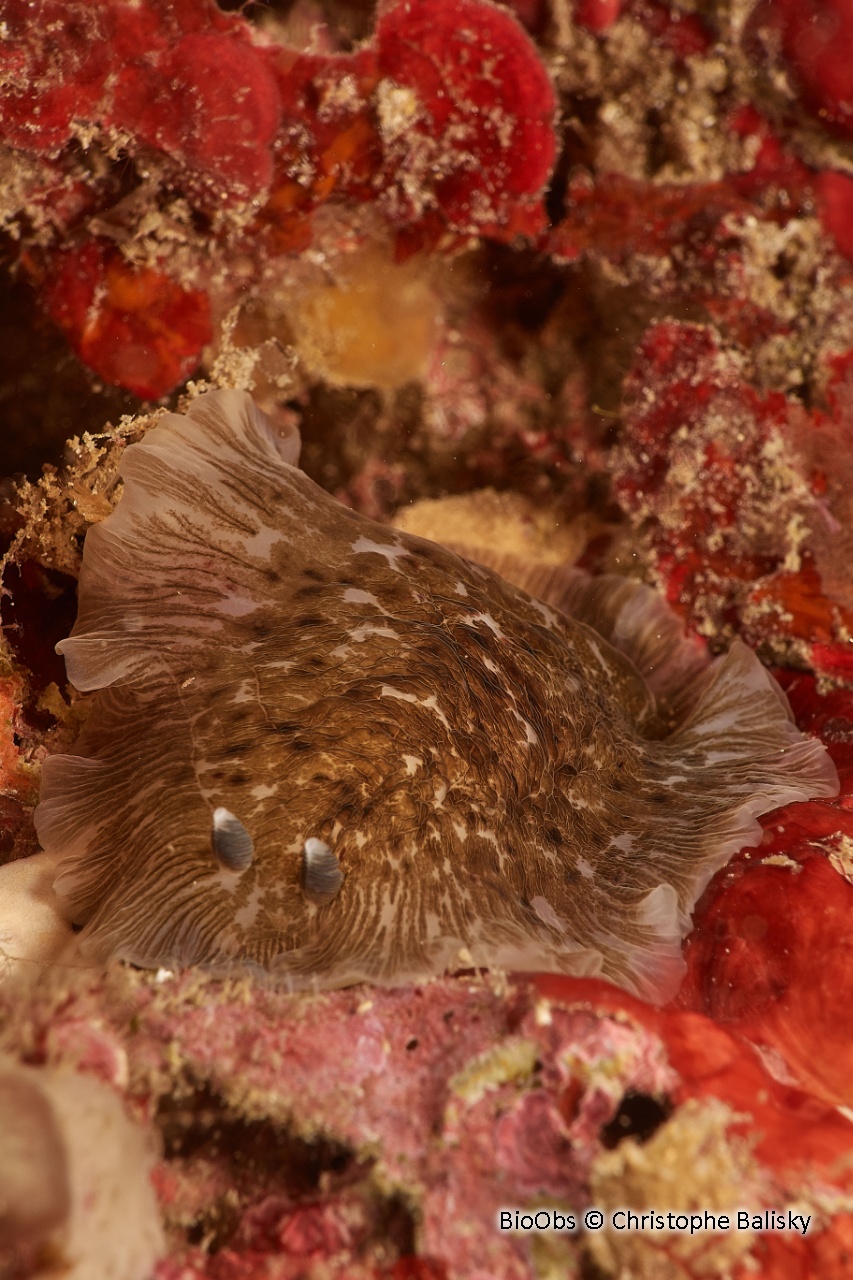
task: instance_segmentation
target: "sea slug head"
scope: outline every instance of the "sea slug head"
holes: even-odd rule
[[[94,692],[89,718],[73,754],[47,759],[37,826],[45,850],[61,859],[55,889],[87,955],[97,962],[115,956],[142,965],[254,966],[296,985],[420,979],[454,964],[462,950],[477,964],[602,975],[655,1000],[672,995],[681,973],[680,943],[707,878],[739,848],[761,838],[755,816],[788,801],[835,793],[836,774],[820,743],[798,734],[779,688],[740,643],[714,664],[681,637],[676,620],[648,588],[624,580],[500,563],[515,583],[447,548],[375,523],[340,505],[297,468],[299,436],[281,432],[244,392],[220,391],[197,397],[185,415],[167,414],[122,460],[124,491],[115,511],[86,537],[77,625],[60,647],[73,685]]]

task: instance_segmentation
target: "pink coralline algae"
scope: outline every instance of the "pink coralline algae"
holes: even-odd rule
[[[225,987],[189,976],[118,980],[105,987],[92,979],[71,986],[60,1009],[47,997],[32,1004],[26,1029],[32,1068],[55,1071],[71,1059],[77,1071],[103,1079],[104,1041],[127,1056],[127,1077],[112,1084],[138,1122],[159,1132],[163,1151],[153,1179],[171,1241],[170,1256],[156,1266],[156,1280],[232,1280],[255,1276],[293,1280],[313,1265],[332,1277],[431,1280],[496,1276],[532,1280],[544,1238],[497,1229],[500,1209],[558,1207],[579,1219],[587,1206],[644,1208],[642,1183],[668,1168],[670,1197],[694,1173],[698,1141],[707,1167],[730,1167],[691,1195],[713,1195],[718,1209],[787,1203],[792,1187],[813,1224],[805,1240],[764,1235],[714,1240],[728,1250],[710,1274],[775,1275],[767,1259],[813,1261],[844,1240],[845,1219],[826,1216],[827,1195],[843,1202],[851,1182],[840,1158],[849,1146],[849,1123],[833,1107],[773,1078],[754,1049],[697,1012],[657,1012],[600,982],[547,977],[498,989],[471,977],[385,992],[358,990],[311,998]],[[550,1237],[560,1268],[599,1256],[595,1233],[579,1230]],[[101,1038],[91,1062],[79,1030],[97,1017]],[[0,1022],[16,1036],[10,995],[0,994]],[[686,1242],[650,1239],[646,1246],[653,1260]],[[672,1207],[696,1208],[689,1195]],[[620,1248],[618,1235],[608,1232],[609,1248]]]

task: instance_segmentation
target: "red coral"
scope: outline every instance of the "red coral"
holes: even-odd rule
[[[800,92],[801,101],[825,125],[846,137],[853,137],[853,6],[849,0],[761,0],[752,13],[747,29],[748,44],[759,62],[766,57],[766,50],[777,41]]]
[[[649,33],[657,45],[667,49],[679,59],[706,52],[713,42],[713,38],[704,24],[696,14],[683,13],[659,0],[574,0],[574,18],[578,24],[598,34],[606,32],[623,13],[627,12],[632,20],[642,25]]]
[[[590,175],[581,172],[574,175],[567,189],[565,218],[550,233],[547,243],[549,250],[558,261],[571,262],[590,251],[602,254],[621,264],[638,255],[668,255],[675,245],[695,245],[701,239],[708,241],[713,230],[725,217],[754,214],[751,204],[722,182],[686,185],[655,185],[616,174],[603,175],[594,181]]]
[[[416,218],[421,211],[419,202],[432,191],[439,210],[452,228],[465,233],[531,234],[545,225],[541,199],[555,156],[554,116],[555,102],[550,80],[529,38],[515,18],[484,0],[403,0],[379,13],[376,31],[378,66],[388,89],[410,90],[413,97],[401,99],[397,121],[386,116],[384,177],[394,191],[393,214]],[[420,196],[411,196],[412,178],[423,187]]]
[[[607,30],[619,17],[623,8],[624,0],[575,0],[574,11],[575,20],[579,25],[583,26],[596,33],[601,33]]]
[[[774,334],[786,337],[795,331],[798,310],[783,284],[789,271],[783,240],[774,230],[816,211],[840,250],[846,253],[853,242],[851,199],[842,175],[814,173],[782,146],[761,116],[746,107],[732,115],[732,130],[759,143],[753,169],[712,183],[654,184],[612,173],[594,177],[581,171],[574,174],[567,187],[565,216],[543,241],[557,262],[573,262],[585,256],[639,285],[647,294],[672,306],[702,308],[744,349],[757,348]],[[767,265],[755,251],[757,226],[767,226],[766,242],[779,244],[779,263],[769,290]],[[834,257],[828,243],[823,253],[825,279],[833,279],[841,293],[850,287],[849,267]]]
[[[731,175],[728,180],[733,190],[752,199],[774,190],[782,193],[782,205],[787,216],[804,213],[811,196],[809,186],[812,175],[808,168],[783,142],[766,117],[752,104],[742,104],[729,113],[726,128],[737,137],[749,140],[754,151],[750,165],[744,172]]]
[[[109,45],[110,13],[107,5],[73,5],[61,0],[44,0],[39,7],[38,20],[34,20],[32,5],[26,0],[10,0],[3,8],[4,37],[0,42],[0,134],[10,146],[49,152],[57,151],[70,139],[72,121],[95,118],[109,70]]]
[[[740,377],[737,361],[723,352],[712,329],[670,322],[652,326],[639,346],[636,363],[627,381],[626,439],[616,464],[615,492],[629,510],[646,513],[663,572],[669,577],[679,564],[677,596],[686,589],[691,597],[699,593],[698,582],[713,573],[748,582],[775,569],[784,553],[777,537],[744,543],[742,537],[748,513],[754,520],[754,502],[762,481],[754,468],[762,467],[762,449],[786,417],[786,399],[778,394],[763,397]],[[768,458],[763,464],[766,472],[772,466]]]
[[[853,261],[853,177],[838,172],[827,170],[818,174],[815,179],[815,189],[818,201],[820,218],[824,228],[833,239],[840,253]]]
[[[2,135],[12,146],[54,153],[69,141],[75,121],[121,128],[148,145],[159,147],[193,170],[213,175],[225,191],[251,196],[264,187],[271,174],[271,159],[267,151],[279,120],[275,85],[260,53],[251,46],[249,26],[222,13],[212,0],[149,0],[140,5],[114,0],[98,5],[45,0],[36,22],[26,0],[13,0],[4,10],[5,33]]]
[[[565,218],[546,236],[544,244],[557,262],[574,262],[584,257],[609,264],[629,280],[633,275],[648,293],[669,301],[704,306],[738,340],[749,346],[782,324],[766,305],[748,298],[743,266],[743,252],[738,252],[735,227],[750,220],[774,221],[773,208],[760,210],[726,182],[679,185],[657,185],[615,174],[605,174],[595,179],[580,171],[568,183]],[[679,271],[672,271],[673,252],[679,255]],[[649,269],[649,258],[660,264],[660,270]]]
[[[853,1005],[853,884],[827,860],[826,851],[853,872],[853,756],[853,693],[841,689],[825,694],[818,693],[814,677],[780,673],[800,725],[821,734],[840,771],[840,799],[792,805],[764,820],[765,836],[760,852],[739,858],[712,880],[695,914],[696,926],[687,943],[688,977],[679,1001],[704,1013],[748,1039],[772,1049],[807,1090],[835,1105],[853,1104],[853,1041],[850,1034],[850,1010]]]
[[[229,194],[247,200],[267,190],[273,173],[271,145],[279,124],[281,109],[276,82],[259,50],[233,34],[197,30],[143,58],[128,59],[119,77],[106,121],[130,130],[140,142],[162,150],[192,174],[205,175],[214,185],[212,196],[216,201]]]
[[[848,482],[832,459],[843,457],[849,435],[843,411],[834,409],[832,419],[778,393],[761,394],[744,377],[742,359],[709,328],[668,322],[651,327],[638,347],[636,363],[627,380],[626,434],[612,461],[616,496],[642,527],[653,551],[655,567],[671,601],[687,609],[694,626],[736,627],[752,644],[803,642],[816,669],[836,675],[853,674],[850,647],[842,637],[853,624],[853,605],[840,559],[845,556]],[[835,394],[844,397],[844,386],[837,380]]]
[[[89,240],[77,249],[65,250],[51,257],[48,269],[43,269],[45,300],[48,311],[65,332],[75,353],[106,381],[122,385],[143,398],[159,399],[192,373],[211,334],[208,296],[202,292],[184,288],[154,268],[130,266],[108,240]]]
[[[669,50],[677,59],[682,60],[690,56],[706,53],[713,44],[714,38],[712,33],[696,13],[684,13],[660,0],[633,0],[630,11],[632,16],[644,26],[658,46]]]
[[[745,104],[730,113],[727,126],[736,136],[748,139],[756,146],[752,164],[746,172],[729,176],[727,180],[732,190],[751,199],[765,200],[768,192],[775,191],[784,196],[790,214],[800,216],[816,210],[824,230],[833,240],[838,251],[853,260],[853,179],[833,170],[812,171],[782,141],[767,119],[752,104]]]
[[[370,98],[378,79],[375,50],[368,45],[354,54],[296,54],[285,47],[270,52],[270,68],[276,79],[282,107],[282,123],[274,146],[275,172],[271,195],[260,213],[259,224],[267,233],[266,241],[272,253],[299,252],[311,242],[310,211],[331,198],[345,196],[358,201],[375,198],[375,180],[381,161],[381,145]]]
[[[100,241],[80,245],[90,219],[106,213],[131,239],[138,214],[134,200],[143,170],[152,189],[147,208],[181,195],[207,217],[229,206],[266,198],[248,237],[241,239],[242,226],[218,218],[210,232],[210,248],[242,253],[244,265],[258,276],[264,254],[301,252],[311,243],[313,211],[333,198],[349,206],[376,204],[393,226],[400,257],[423,245],[454,246],[474,233],[508,241],[544,226],[543,192],[555,157],[554,92],[533,44],[518,20],[486,0],[408,0],[381,11],[374,38],[354,54],[303,54],[257,36],[243,16],[223,14],[212,0],[107,0],[94,11],[80,0],[46,0],[35,23],[25,0],[11,0],[1,56],[6,68],[0,135],[13,145],[57,157],[27,173],[27,216],[52,226],[59,249],[59,278],[47,287],[47,307],[66,331],[76,353],[97,373],[144,396],[161,396],[190,372],[208,335],[207,303],[197,288],[180,288],[168,271],[132,271]],[[121,140],[128,165],[83,167],[70,144],[75,132],[104,149]],[[206,263],[195,245],[196,262],[193,283],[204,278]],[[187,270],[186,252],[173,276]],[[144,317],[146,289],[153,309]]]
[[[688,948],[694,1003],[716,1022],[735,1029],[746,1038],[774,1049],[805,1089],[835,1105],[853,1104],[853,1038],[850,1033],[850,1010],[853,1003],[853,886],[837,873],[822,854],[803,852],[809,836],[809,817],[804,815],[794,859],[782,864],[737,862],[708,896],[696,917],[697,925]],[[771,832],[761,855],[784,858]],[[853,821],[847,819],[848,839],[853,835]]]

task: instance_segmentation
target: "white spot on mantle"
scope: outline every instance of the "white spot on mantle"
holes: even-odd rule
[[[387,560],[390,567],[397,572],[402,572],[396,562],[398,558],[409,554],[407,547],[399,543],[383,544],[378,543],[362,535],[352,545],[352,551],[357,554],[363,554],[372,553],[384,556]]]
[[[395,639],[399,639],[400,637],[398,632],[392,628],[385,626],[377,626],[370,623],[364,623],[359,626],[347,632],[349,638],[358,643],[362,643],[369,636],[373,635]]]
[[[231,699],[234,704],[239,704],[249,702],[257,699],[258,693],[257,678],[250,678],[242,681]]]
[[[349,603],[360,603],[374,605],[377,609],[381,609],[380,603],[376,596],[372,593],[358,588],[348,587],[343,591],[343,601]]]
[[[409,693],[399,689],[394,686],[383,684],[380,691],[380,696],[387,697],[391,697],[411,703],[417,703],[420,701],[415,694]]]
[[[489,613],[483,612],[472,616],[469,620],[470,623],[479,622],[483,622],[495,635],[498,639],[504,639],[504,634],[500,626],[494,618]]]
[[[271,797],[277,793],[279,789],[279,783],[273,784],[259,784],[251,788],[250,794],[253,799],[260,801]]]
[[[527,745],[539,745],[539,738],[535,731],[528,721],[513,708],[510,708],[511,712],[524,728]]]
[[[565,921],[558,915],[553,907],[547,899],[541,895],[537,895],[531,899],[531,906],[541,920],[551,927],[561,931],[565,930]]]
[[[259,608],[259,602],[236,593],[231,595],[224,595],[218,603],[214,606],[218,612],[234,617],[243,617]]]
[[[252,889],[246,903],[234,912],[234,923],[241,928],[250,928],[255,922],[262,904],[264,895],[260,886],[256,884]]]
[[[435,694],[422,699],[411,693],[406,692],[390,685],[381,685],[380,696],[394,698],[418,705],[435,712],[444,727],[449,729],[450,727],[446,717],[439,705]]]
[[[559,618],[556,612],[540,600],[531,597],[530,604],[538,611],[549,628],[556,630],[559,625]]]

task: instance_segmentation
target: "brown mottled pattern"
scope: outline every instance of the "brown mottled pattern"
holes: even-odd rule
[[[796,733],[777,687],[741,645],[707,678],[700,698],[673,733],[632,661],[585,624],[545,606],[490,572],[439,546],[374,523],[342,507],[294,466],[298,442],[278,439],[273,426],[240,392],[199,397],[186,418],[170,415],[124,458],[125,493],[115,513],[88,534],[78,622],[63,647],[73,683],[98,692],[75,755],[48,760],[38,826],[44,847],[64,857],[56,887],[90,957],[119,956],[144,965],[247,962],[283,974],[295,984],[418,978],[464,962],[596,973],[656,998],[674,989],[690,910],[709,875],[742,844],[757,840],[754,815],[792,799],[834,792],[834,771],[819,744]],[[319,907],[301,889],[303,843],[312,836],[331,846],[346,878],[333,900]],[[254,861],[240,874],[222,867],[211,852],[211,814],[220,805],[234,813],[254,840]]]

